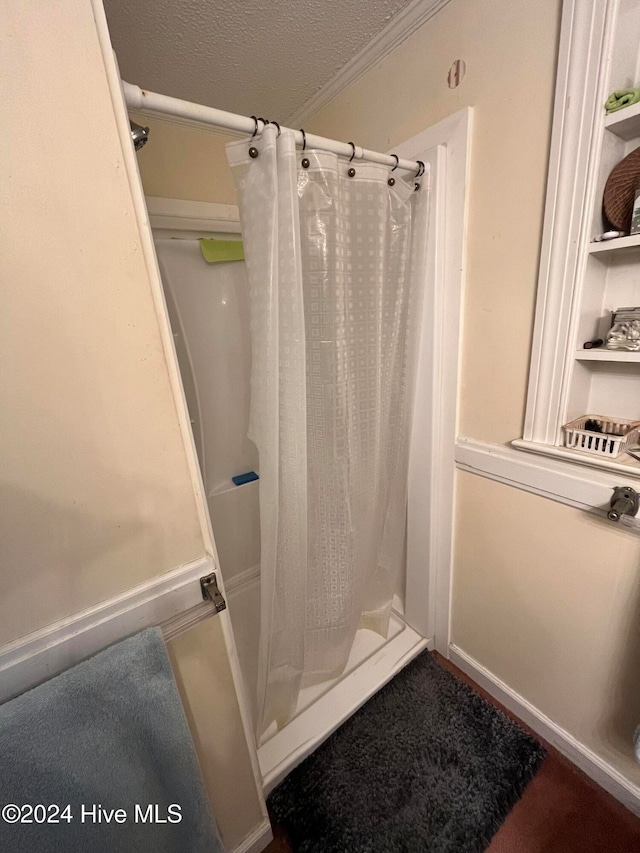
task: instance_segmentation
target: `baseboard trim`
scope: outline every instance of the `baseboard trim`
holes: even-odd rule
[[[539,735],[554,747],[601,787],[617,799],[633,813],[640,817],[640,788],[632,784],[618,771],[516,692],[471,656],[453,644],[449,648],[449,660],[525,723]]]
[[[202,202],[146,196],[145,198],[150,224],[157,237],[159,231],[180,232],[225,232],[235,234],[240,232],[239,216],[238,207],[234,205],[228,205],[210,202]],[[176,236],[170,233],[167,236]]]
[[[232,853],[261,853],[273,839],[272,829],[269,820],[265,819],[258,827],[237,846],[233,849]]]

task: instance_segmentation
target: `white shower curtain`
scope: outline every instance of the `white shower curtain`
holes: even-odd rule
[[[300,686],[338,676],[344,668],[358,627],[368,627],[386,636],[395,586],[404,558],[408,458],[421,280],[426,240],[427,190],[399,178],[390,186],[388,168],[348,160],[324,151],[296,151],[293,133],[267,126],[259,139],[232,143],[226,149],[237,187],[250,293],[252,353],[250,436],[259,451],[261,534],[261,611],[257,733],[262,733],[274,722],[281,728],[294,716]]]

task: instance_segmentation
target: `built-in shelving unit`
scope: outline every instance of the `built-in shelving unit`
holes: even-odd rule
[[[611,91],[640,85],[640,0],[564,0],[563,31],[559,61],[537,312],[525,432],[515,446],[588,465],[625,470],[637,477],[640,473],[639,463],[625,454],[613,459],[564,448],[563,424],[593,412],[615,419],[640,420],[640,353],[605,348],[583,349],[583,342],[606,337],[615,309],[640,305],[640,234],[594,243],[594,239],[608,228],[601,211],[605,183],[614,166],[640,145],[640,103],[605,116],[604,105]]]

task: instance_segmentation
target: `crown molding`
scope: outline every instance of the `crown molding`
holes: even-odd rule
[[[293,127],[302,125],[391,52],[451,1],[449,0],[412,0],[407,6],[396,14],[384,28],[355,56],[350,60],[301,107],[286,119],[286,124]]]

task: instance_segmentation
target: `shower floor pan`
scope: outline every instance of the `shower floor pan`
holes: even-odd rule
[[[406,624],[398,613],[392,612],[388,638],[384,638],[369,630],[361,629],[357,633],[345,672],[339,678],[305,688],[301,691],[296,714],[289,724],[279,732],[274,727],[266,732],[258,749],[258,756],[265,794],[270,792],[293,768],[305,758],[412,659],[428,646],[428,641]],[[254,576],[250,583],[245,583],[229,592],[230,611],[240,662],[251,707],[255,710],[255,685],[256,681],[259,620],[259,576]]]

